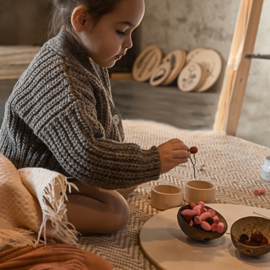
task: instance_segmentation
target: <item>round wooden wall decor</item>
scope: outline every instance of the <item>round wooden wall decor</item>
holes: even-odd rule
[[[179,75],[177,83],[179,89],[186,92],[193,91],[197,90],[198,89],[202,86],[205,81],[207,77],[207,72],[206,68],[202,65],[198,63],[195,63],[191,62],[183,68],[183,69]]]
[[[132,72],[133,78],[137,81],[141,82],[146,81],[150,78],[156,67],[158,67],[161,61],[162,57],[162,52],[160,48],[156,45],[150,45],[141,52],[140,54],[136,59],[133,66]]]
[[[199,63],[205,66],[207,70],[207,77],[204,83],[197,91],[200,92],[204,91],[210,88],[217,80],[220,75],[222,67],[222,61],[220,56],[216,51],[212,50],[203,50],[196,55],[192,58],[191,62],[195,63]]]
[[[155,69],[152,75],[151,76],[150,81],[150,85],[155,86],[162,84],[168,77],[171,71],[171,64],[170,62],[166,62],[164,63],[163,63]]]
[[[203,48],[197,48],[195,49],[194,49],[188,52],[187,56],[186,57],[186,64],[190,63],[191,61],[194,57],[195,56],[199,53],[207,49]]]
[[[175,50],[171,52],[165,57],[164,57],[162,61],[163,63],[168,62],[171,64],[171,71],[168,77],[162,84],[163,85],[168,85],[174,81],[177,77],[185,64],[186,60],[186,52],[182,50]]]

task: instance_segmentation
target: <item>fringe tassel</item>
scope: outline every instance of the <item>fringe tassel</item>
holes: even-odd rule
[[[28,245],[33,245],[35,242],[35,233],[32,231],[21,229],[11,229],[13,230],[7,229],[0,229],[0,243],[5,243],[3,244],[4,245],[0,244],[1,248],[0,251],[2,251],[11,248]]]
[[[43,191],[42,196],[41,208],[43,213],[43,219],[38,235],[35,245],[36,245],[41,241],[40,239],[43,231],[44,242],[47,243],[46,232],[46,224],[49,219],[56,231],[54,238],[56,241],[67,244],[78,246],[77,242],[78,240],[77,236],[80,234],[71,223],[63,221],[64,216],[67,211],[64,201],[68,199],[66,192],[67,187],[69,188],[69,192],[71,192],[71,186],[77,190],[78,190],[74,183],[68,183],[66,177],[60,175],[52,181],[47,185]],[[56,198],[55,189],[56,184],[60,186],[61,195],[59,199]],[[72,229],[68,227],[70,225]]]

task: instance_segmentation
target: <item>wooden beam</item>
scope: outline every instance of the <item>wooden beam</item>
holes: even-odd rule
[[[259,23],[263,0],[242,0],[239,11],[230,53],[226,70],[224,82],[219,101],[219,103],[215,121],[214,130],[217,131],[223,131],[229,135],[235,135],[236,133],[241,111],[247,83],[251,63],[251,59],[244,58],[246,54],[253,54],[254,47]]]

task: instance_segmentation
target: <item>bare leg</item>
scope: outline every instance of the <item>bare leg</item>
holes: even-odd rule
[[[134,186],[134,187],[123,189],[117,189],[117,193],[118,192],[126,199],[128,198],[129,194],[133,192],[137,187],[138,186]]]
[[[68,195],[67,212],[68,221],[72,223],[79,232],[83,234],[100,233],[111,233],[116,232],[125,226],[129,217],[129,209],[126,200],[116,190],[106,190],[99,188],[88,186],[74,179],[73,183],[79,188],[79,192],[73,189],[70,195]]]

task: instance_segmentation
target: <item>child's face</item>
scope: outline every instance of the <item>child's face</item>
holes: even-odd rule
[[[114,10],[110,13],[104,15],[94,27],[92,23],[86,27],[84,32],[80,36],[84,47],[89,57],[100,66],[109,68],[113,66],[117,60],[119,60],[122,56],[126,54],[127,49],[131,48],[133,44],[131,36],[132,32],[140,23],[143,17],[145,8],[144,5],[144,0],[124,0],[119,2]]]

